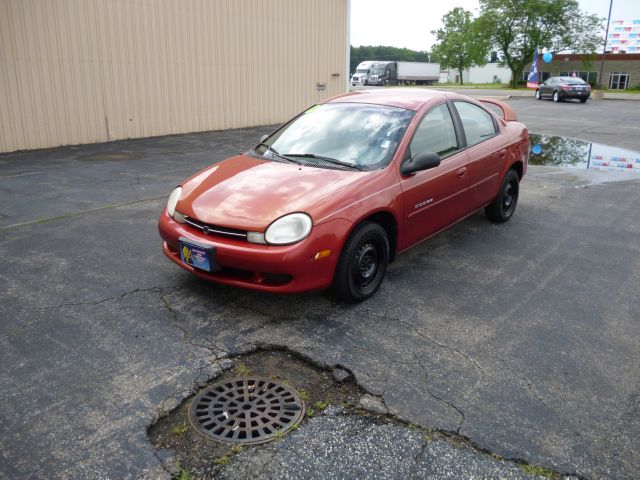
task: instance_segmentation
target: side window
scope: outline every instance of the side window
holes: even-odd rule
[[[454,104],[459,115],[463,126],[467,142],[467,146],[473,146],[496,134],[495,126],[491,115],[483,109],[471,103],[456,101]]]
[[[428,112],[422,120],[415,133],[410,145],[411,156],[414,156],[421,152],[432,152],[444,156],[458,149],[458,145],[452,118],[446,104],[442,104]]]

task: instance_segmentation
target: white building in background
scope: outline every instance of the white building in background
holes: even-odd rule
[[[511,81],[511,71],[505,67],[500,67],[498,63],[489,63],[481,67],[473,67],[467,70],[463,70],[463,83],[467,84],[480,83],[501,83],[506,84]],[[459,70],[449,69],[447,70],[441,70],[439,83],[459,83]]]

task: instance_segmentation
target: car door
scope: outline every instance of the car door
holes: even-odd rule
[[[539,91],[541,96],[544,96],[546,92],[547,85],[549,81],[550,80],[546,80],[539,85],[538,89]]]
[[[492,115],[483,108],[475,104],[457,99],[453,104],[461,124],[467,149],[468,161],[469,197],[473,210],[480,208],[493,200],[497,193],[499,185],[501,172],[507,159],[508,145]]]
[[[545,95],[551,96],[553,93],[553,89],[555,81],[555,79],[553,78],[549,78],[544,84],[544,89],[542,93]]]
[[[468,199],[466,195],[468,191],[467,156],[462,147],[448,103],[443,103],[427,111],[416,130],[405,154],[405,159],[413,157],[422,152],[433,152],[441,155],[441,163],[436,167],[407,176],[400,175],[400,182],[403,193],[404,217],[404,225],[400,248],[405,249],[444,228],[464,216],[468,210]]]

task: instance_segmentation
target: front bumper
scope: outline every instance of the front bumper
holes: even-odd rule
[[[352,225],[346,220],[333,220],[313,227],[309,236],[303,241],[293,245],[279,246],[254,244],[241,240],[205,234],[189,225],[176,222],[168,215],[165,208],[159,218],[158,229],[163,241],[163,252],[171,260],[184,269],[203,279],[214,282],[257,290],[285,293],[295,293],[325,289],[331,285],[342,245]],[[215,248],[215,263],[220,267],[220,271],[210,272],[199,270],[181,261],[178,244],[181,236]],[[316,259],[317,253],[330,250],[330,254],[323,258]]]

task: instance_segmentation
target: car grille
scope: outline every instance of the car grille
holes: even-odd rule
[[[209,224],[200,221],[189,217],[185,217],[185,222],[191,226],[201,231],[207,235],[214,235],[238,239],[247,239],[247,232],[242,230],[232,229]]]

